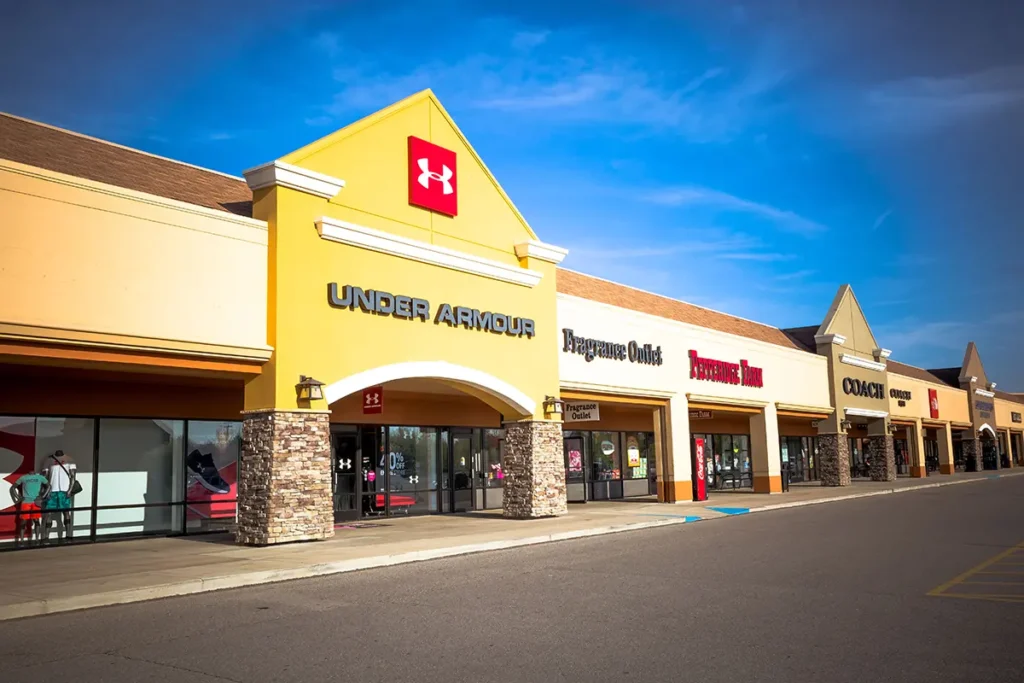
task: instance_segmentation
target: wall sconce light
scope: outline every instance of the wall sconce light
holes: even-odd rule
[[[890,435],[895,435],[901,428],[898,426],[893,424],[889,424],[887,429]]]
[[[546,414],[562,415],[563,411],[564,401],[552,396],[546,396],[543,405],[544,410]]]
[[[841,420],[840,427],[845,431],[849,431],[853,426],[851,421],[847,419]]]
[[[300,375],[300,380],[296,387],[297,397],[299,401],[323,400],[323,383],[309,376]]]

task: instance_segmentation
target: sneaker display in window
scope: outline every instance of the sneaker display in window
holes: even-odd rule
[[[203,454],[198,450],[193,450],[187,457],[186,461],[191,477],[209,491],[218,494],[226,494],[230,492],[230,486],[221,476],[219,471],[215,465],[211,453]]]

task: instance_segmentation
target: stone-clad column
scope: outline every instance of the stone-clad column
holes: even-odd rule
[[[524,519],[555,516],[567,514],[567,504],[561,422],[536,420],[530,421],[505,423],[505,448],[502,465],[504,475],[503,486],[503,516],[507,518]]]
[[[847,486],[851,484],[849,443],[846,433],[836,434],[819,434],[818,441],[819,476],[822,486]]]
[[[983,467],[982,460],[982,449],[980,440],[970,432],[966,432],[962,441],[962,449],[966,471],[982,471]]]
[[[894,450],[893,437],[887,434],[870,436],[867,440],[867,453],[870,459],[870,473],[872,481],[895,481],[896,477],[895,454]]]
[[[329,413],[316,411],[285,411],[264,410],[247,412],[243,415],[242,451],[239,463],[236,541],[241,544],[260,546],[298,541],[326,539],[334,535],[333,516]]]

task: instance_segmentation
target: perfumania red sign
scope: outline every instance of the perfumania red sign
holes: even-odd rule
[[[761,368],[750,366],[746,360],[740,360],[739,364],[699,357],[697,350],[689,350],[690,364],[690,379],[696,379],[759,388],[763,387],[763,372]]]

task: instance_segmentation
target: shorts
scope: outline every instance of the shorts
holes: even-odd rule
[[[34,503],[28,503],[22,502],[17,510],[17,515],[19,519],[25,521],[40,520],[42,516],[38,505]]]
[[[65,510],[71,510],[71,502],[70,497],[67,492],[61,491],[51,492],[44,502],[43,508],[48,511]]]

